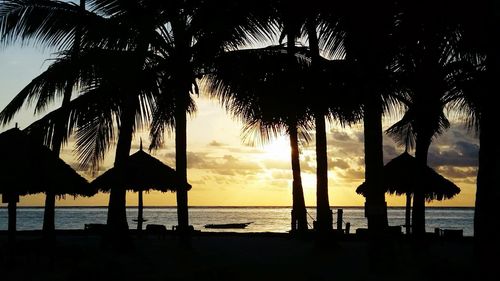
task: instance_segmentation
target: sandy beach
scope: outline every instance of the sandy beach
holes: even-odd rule
[[[48,248],[40,238],[40,232],[24,232],[17,236],[16,251],[7,246],[5,233],[0,234],[0,268],[1,280],[403,280],[475,280],[473,241],[469,238],[450,240],[432,239],[416,244],[402,237],[373,242],[353,235],[335,239],[329,239],[327,243],[319,244],[313,237],[298,239],[285,234],[245,234],[223,233],[213,234],[199,233],[192,236],[190,249],[183,247],[178,237],[170,234],[164,237],[153,235],[132,238],[122,252],[104,246],[102,238],[98,235],[86,234],[81,231],[58,232],[56,245]]]

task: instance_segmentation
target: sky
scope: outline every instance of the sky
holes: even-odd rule
[[[241,136],[242,124],[237,120],[232,119],[216,101],[209,100],[203,91],[196,100],[198,111],[188,122],[188,180],[193,187],[189,194],[189,206],[290,206],[292,198],[292,177],[288,136],[281,136],[269,144],[253,146],[243,142]],[[461,194],[450,200],[431,202],[429,206],[473,206],[475,199],[475,188],[477,169],[478,139],[472,134],[467,132],[460,120],[452,119],[452,126],[445,134],[434,140],[429,152],[429,165],[461,188]],[[342,128],[335,124],[329,124],[327,131],[329,175],[329,187],[330,205],[335,206],[364,206],[364,197],[354,191],[364,180],[363,128],[360,123],[349,128]],[[49,65],[50,51],[27,46],[0,47],[0,110],[25,86]],[[306,205],[315,207],[315,156],[314,139],[311,143],[301,145],[301,168]],[[74,198],[70,196],[57,201],[57,206],[107,206],[109,198],[109,194],[99,194],[90,198]],[[144,204],[151,206],[175,206],[175,193],[150,192],[144,195]],[[166,164],[175,167],[174,135],[167,137],[164,148],[150,152]],[[16,121],[22,129],[41,116],[33,116],[33,111],[28,108],[19,113],[11,124],[0,128],[0,133],[13,126]],[[83,176],[90,180],[92,176],[89,172],[80,170],[74,156],[72,142],[62,149],[61,157]],[[390,137],[384,136],[384,159],[385,163],[402,153],[404,149],[396,146]],[[22,197],[19,206],[44,206],[44,194]],[[148,131],[142,131],[135,134],[131,154],[139,150],[139,141],[142,137],[144,147],[148,147]],[[389,206],[403,206],[406,198],[386,195],[386,200]],[[111,168],[114,157],[113,147],[100,168],[100,172]],[[127,206],[137,206],[137,194],[127,193]],[[397,117],[384,119],[384,129],[393,124]]]

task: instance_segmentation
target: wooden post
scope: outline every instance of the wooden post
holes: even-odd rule
[[[294,232],[297,230],[297,223],[295,213],[295,212],[292,208],[291,215],[291,231]]]
[[[337,230],[342,231],[343,215],[343,209],[338,209],[337,214]]]
[[[411,201],[412,197],[410,192],[406,193],[406,202],[405,219],[405,223],[406,233],[407,235],[411,234]]]
[[[8,203],[8,241],[12,242],[15,240],[16,226],[16,214],[17,202],[19,202],[19,196],[16,194],[3,194],[2,197],[2,202],[4,203]]]
[[[345,234],[349,234],[350,230],[350,224],[348,221],[346,224]]]
[[[137,225],[137,229],[138,231],[142,231],[143,219],[143,192],[141,189],[138,193],[138,214]]]

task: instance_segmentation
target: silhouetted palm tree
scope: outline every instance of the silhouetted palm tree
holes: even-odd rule
[[[332,225],[333,221],[330,207],[328,189],[328,159],[327,148],[326,125],[325,117],[328,115],[328,108],[324,106],[321,95],[318,95],[319,91],[318,84],[318,76],[320,73],[320,56],[317,32],[318,25],[317,21],[318,13],[317,7],[313,1],[314,4],[307,9],[306,14],[307,19],[305,23],[311,56],[311,82],[309,90],[314,97],[313,105],[312,109],[314,117],[316,131],[315,138],[316,142],[317,184],[317,219],[316,226],[318,230],[324,232],[332,229]]]
[[[387,132],[400,144],[409,147],[415,146],[415,155],[417,160],[426,165],[429,147],[433,139],[443,133],[450,125],[448,120],[444,113],[444,109],[452,101],[451,96],[447,94],[451,89],[450,80],[454,70],[459,69],[460,63],[456,57],[452,39],[455,34],[454,26],[438,19],[446,15],[447,7],[436,8],[434,4],[429,4],[436,9],[430,14],[427,5],[420,3],[413,3],[407,5],[403,11],[395,37],[399,39],[401,53],[396,58],[400,75],[398,79],[402,86],[407,89],[406,97],[400,95],[399,100],[403,102],[408,109],[402,119],[389,128]],[[423,190],[415,190],[414,195],[412,223],[412,233],[417,234],[425,233],[425,196]],[[426,13],[426,17],[421,16]]]
[[[299,132],[305,141],[309,139],[307,131],[311,129],[311,121],[308,115],[308,110],[304,102],[306,96],[304,91],[307,72],[309,62],[303,58],[294,56],[292,61],[290,60],[289,47],[272,46],[262,49],[252,49],[227,52],[217,58],[213,71],[206,75],[206,80],[210,95],[218,99],[234,117],[242,119],[245,124],[244,135],[253,142],[256,137],[263,142],[268,142],[273,138],[283,134],[289,134],[293,181],[292,230],[307,231],[307,216],[302,186],[300,165],[299,138]]]
[[[277,0],[271,2],[272,12],[271,16],[280,33],[280,43],[286,40],[286,52],[288,56],[288,66],[283,66],[289,70],[290,77],[297,74],[293,71],[296,67],[296,62],[297,42],[301,36],[302,32],[302,28],[305,18],[305,16],[295,4],[289,1]],[[293,197],[292,220],[292,230],[295,230],[295,224],[299,230],[304,230],[308,228],[307,221],[307,213],[303,191],[302,182],[300,174],[299,148],[298,143],[296,120],[288,125],[288,133],[290,137],[292,158],[293,183],[292,188]],[[296,84],[289,81],[288,83],[284,83],[280,91],[290,92],[293,96],[297,91]]]
[[[175,111],[173,116],[175,121],[176,165],[176,170],[183,179],[187,180],[187,163],[186,112],[192,105],[191,94],[198,94],[197,79],[201,78],[204,71],[209,65],[212,58],[227,49],[234,49],[245,44],[250,40],[257,40],[267,35],[266,18],[265,13],[260,13],[266,5],[265,1],[254,1],[250,3],[243,1],[193,1],[175,0],[173,1],[147,1],[153,11],[157,9],[163,11],[162,15],[168,24],[159,30],[162,39],[165,44],[159,47],[165,60],[165,73],[161,91],[175,96]],[[153,113],[153,123],[151,134],[153,139],[152,148],[156,147],[162,143],[165,126],[172,116],[170,112],[165,112],[160,105],[157,111]],[[189,223],[187,190],[177,192],[178,229],[182,231],[188,230]],[[259,19],[260,15],[264,15],[263,20]]]
[[[455,81],[456,90],[450,92],[456,102],[453,107],[461,112],[467,119],[469,128],[475,130],[479,138],[480,149],[479,154],[477,182],[476,201],[474,216],[474,236],[479,247],[480,252],[485,258],[482,262],[488,263],[490,250],[493,245],[498,245],[498,237],[492,229],[498,229],[498,202],[499,192],[498,162],[500,158],[500,150],[496,142],[495,132],[498,126],[498,121],[495,96],[500,70],[499,41],[494,39],[500,28],[500,22],[497,15],[500,8],[497,1],[484,0],[471,5],[460,5],[456,21],[460,23],[461,40],[457,43],[461,58],[468,63],[458,74]]]
[[[322,41],[326,50],[333,56],[345,56],[346,60],[357,65],[357,78],[360,82],[359,91],[363,95],[364,113],[363,117],[364,131],[365,173],[365,181],[368,187],[366,196],[365,213],[368,220],[368,229],[378,232],[386,230],[387,224],[387,211],[384,190],[382,182],[383,160],[382,127],[382,116],[393,104],[392,95],[395,91],[390,68],[394,54],[392,35],[395,23],[396,8],[393,0],[384,1],[349,1],[335,4],[324,16],[329,24],[321,28],[324,37]]]
[[[325,102],[329,97],[318,91],[317,85],[321,83],[320,80],[322,64],[320,58],[319,45],[320,47],[320,38],[322,44],[327,45],[331,43],[328,40],[332,33],[319,33],[328,35],[318,38],[317,31],[320,26],[332,27],[327,20],[332,5],[318,1],[309,2],[307,6],[296,5],[288,1],[276,1],[277,16],[278,20],[281,24],[283,32],[281,38],[286,36],[288,49],[288,53],[293,57],[294,51],[291,47],[295,45],[296,40],[302,37],[307,37],[309,42],[310,56],[311,60],[311,75],[309,76],[308,89],[310,95],[308,106],[314,116],[316,133],[317,189],[317,221],[316,226],[319,231],[329,231],[332,227],[332,214],[330,208],[328,189],[328,175],[326,131],[326,123],[325,118],[330,118],[334,119],[338,118],[343,119],[348,110],[346,110],[341,114],[331,111]],[[339,45],[335,44],[328,45],[333,53],[339,52]],[[348,115],[355,116],[352,111]],[[336,29],[333,33],[337,33]],[[333,99],[337,100],[337,96]]]

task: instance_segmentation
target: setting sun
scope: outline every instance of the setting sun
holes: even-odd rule
[[[290,145],[289,138],[286,136],[279,136],[279,137],[271,141],[271,143],[263,145],[263,150],[265,153],[264,157],[269,159],[289,161],[290,157]]]

